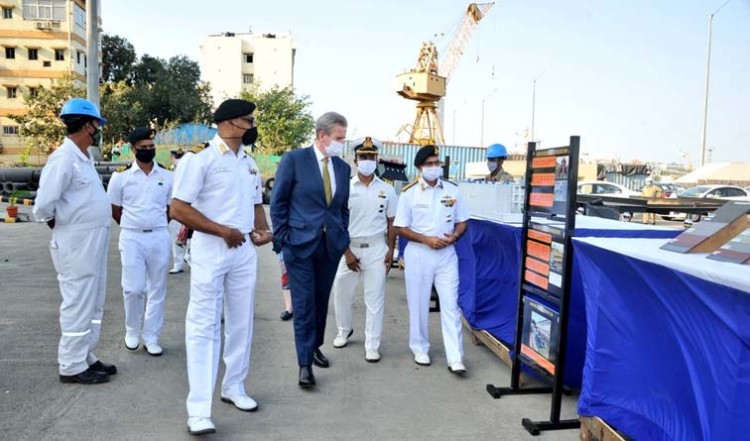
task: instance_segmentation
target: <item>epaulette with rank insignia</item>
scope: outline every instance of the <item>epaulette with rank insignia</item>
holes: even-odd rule
[[[244,147],[243,149],[248,156],[252,156],[253,152],[253,149],[250,147]]]
[[[157,162],[156,161],[156,165],[161,168],[163,169],[167,169],[168,168],[163,165]]]
[[[199,153],[209,146],[209,142],[204,142],[206,143],[200,144],[198,145],[189,149],[188,151],[194,153]]]
[[[127,170],[131,167],[132,167],[133,163],[130,163],[130,164],[122,166],[116,169],[115,172],[121,173]]]
[[[407,190],[415,185],[419,182],[419,179],[416,179],[401,188],[401,192],[403,192]]]

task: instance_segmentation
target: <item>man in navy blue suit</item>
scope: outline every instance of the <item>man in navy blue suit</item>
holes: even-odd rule
[[[294,315],[295,340],[299,367],[299,385],[304,388],[316,386],[311,364],[323,368],[329,367],[329,361],[319,349],[323,343],[330,293],[340,259],[349,245],[348,225],[350,212],[348,208],[350,167],[339,157],[343,150],[347,127],[347,120],[338,113],[330,112],[321,116],[316,123],[315,141],[311,147],[294,150],[284,154],[276,174],[271,205],[271,215],[275,248],[281,248],[289,277]]]

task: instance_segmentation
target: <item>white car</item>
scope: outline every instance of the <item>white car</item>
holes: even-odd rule
[[[737,186],[719,185],[700,185],[688,189],[679,194],[679,198],[705,198],[725,200],[750,201],[750,191]],[[666,220],[684,220],[687,218],[694,222],[700,221],[702,215],[698,213],[685,214],[687,213],[670,212],[670,214],[661,217]]]
[[[577,184],[577,193],[581,195],[603,196],[622,197],[641,196],[639,192],[631,190],[619,184],[601,181],[584,181]]]

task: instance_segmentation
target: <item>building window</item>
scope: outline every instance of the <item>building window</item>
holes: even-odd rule
[[[43,63],[43,67],[51,67],[51,61],[44,61]]]
[[[64,61],[65,59],[65,50],[63,49],[55,49],[55,61]]]
[[[19,135],[19,127],[17,126],[3,126],[3,135],[8,136],[15,136]]]
[[[252,74],[243,74],[243,83],[246,84],[252,84],[254,79]]]
[[[9,99],[13,99],[17,98],[17,87],[6,87],[6,97]]]
[[[3,15],[3,19],[12,19],[13,17],[13,12],[12,8],[4,7],[2,9]]]
[[[77,64],[81,65],[81,58],[82,52],[78,51],[77,50],[76,56],[77,54]]]
[[[15,59],[15,47],[5,47],[5,58],[8,59]]]
[[[36,97],[38,94],[38,88],[36,87],[29,87],[29,96],[34,97]]]
[[[31,20],[55,20],[66,21],[66,0],[23,0],[23,13],[24,19]]]
[[[77,27],[84,31],[86,30],[86,13],[84,9],[80,6],[78,4],[74,4],[74,22]]]
[[[84,55],[84,67],[87,68],[87,57],[88,56]]]
[[[38,49],[34,48],[29,48],[28,51],[28,59],[31,60],[38,60]]]
[[[253,53],[246,53],[244,54],[245,62],[249,64],[253,63]]]

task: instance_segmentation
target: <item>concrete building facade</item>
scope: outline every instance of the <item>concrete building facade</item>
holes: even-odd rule
[[[86,52],[86,2],[82,0],[0,0],[0,109],[0,154],[18,154],[23,148],[23,142],[19,134],[19,126],[7,116],[25,114],[24,95],[36,93],[40,87],[47,87],[54,80],[69,74],[81,81],[85,81],[87,61]]]
[[[247,90],[257,85],[264,91],[276,86],[281,87],[293,86],[296,49],[290,33],[262,34],[228,32],[221,34],[208,36],[201,41],[200,46],[201,57],[200,62],[202,80],[210,84],[213,102],[215,107],[224,99],[237,97],[243,90]]]

